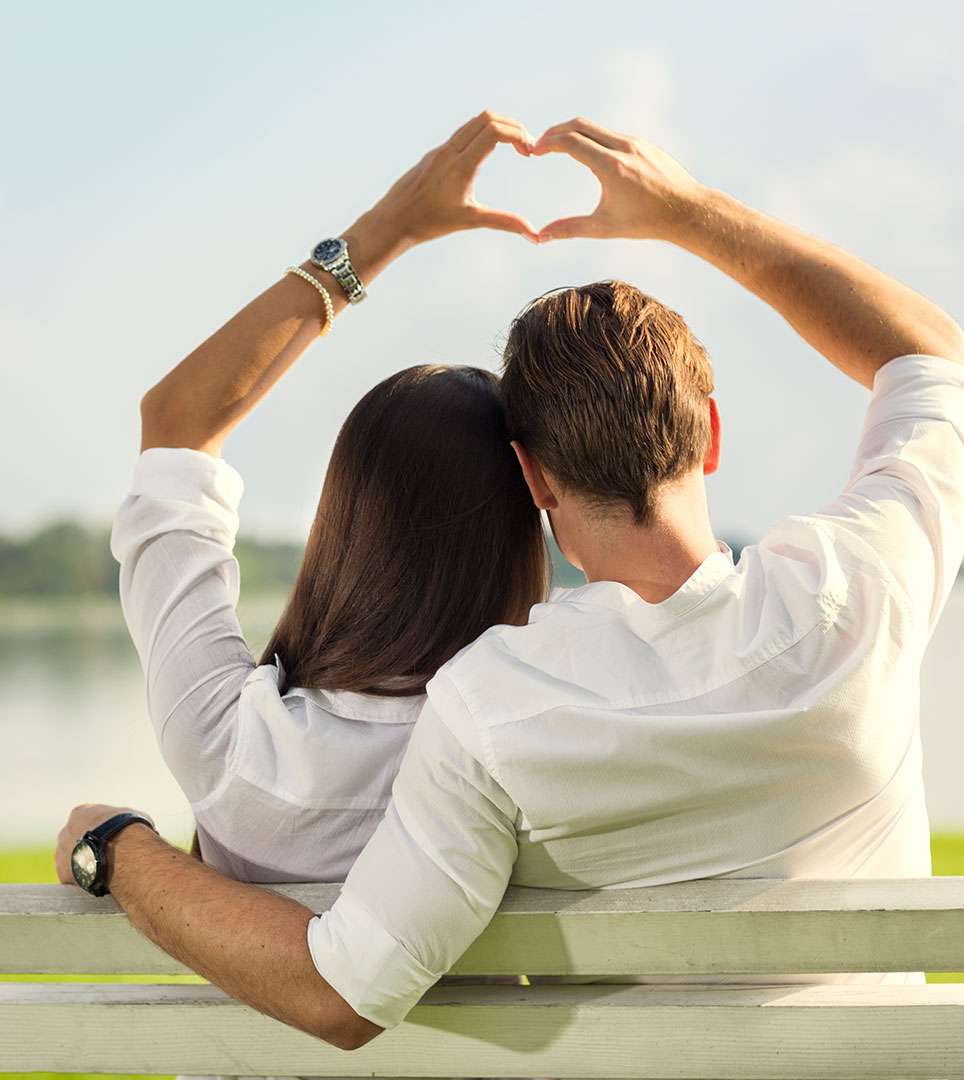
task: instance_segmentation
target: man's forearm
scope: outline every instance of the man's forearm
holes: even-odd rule
[[[956,322],[932,302],[851,254],[744,205],[722,192],[707,189],[680,218],[671,241],[718,267],[776,309],[804,339],[842,371],[867,387],[872,386],[876,371],[889,360],[908,353],[935,354],[951,360],[964,361],[964,337]]]
[[[580,116],[546,130],[532,149],[534,154],[566,153],[590,168],[602,186],[601,200],[593,214],[551,221],[539,234],[541,241],[578,236],[662,239],[697,254],[758,295],[782,315],[803,338],[840,369],[869,388],[879,367],[902,354],[927,353],[964,362],[964,340],[960,327],[936,305],[852,255],[752,209],[725,194],[702,185],[665,152],[643,141],[611,131]]]
[[[161,840],[148,827],[133,825],[123,831],[110,846],[110,889],[135,926],[160,947],[234,997],[275,1018],[348,1050],[364,1043],[382,1030],[358,1016],[316,971],[307,948],[307,925],[314,913],[294,901],[255,886],[229,879]]]

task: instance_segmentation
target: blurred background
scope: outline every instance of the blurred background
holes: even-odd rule
[[[683,3],[533,4],[243,3],[229,2],[88,5],[0,3],[0,129],[2,133],[0,305],[0,794],[0,875],[15,881],[50,874],[47,851],[69,808],[78,801],[131,803],[153,812],[168,835],[183,840],[192,828],[186,805],[159,757],[145,713],[140,670],[120,619],[106,533],[137,453],[139,396],[177,361],[325,235],[338,235],[424,152],[485,106],[521,119],[533,133],[578,113],[661,143],[701,179],[850,248],[929,295],[962,319],[964,88],[959,56],[964,10],[954,3]],[[256,651],[266,638],[293,574],[337,427],[362,393],[394,369],[428,360],[496,366],[509,321],[526,300],[550,288],[610,276],[626,278],[682,311],[714,357],[725,438],[724,466],[710,487],[718,534],[739,549],[784,515],[814,511],[837,494],[847,477],[868,396],[809,350],[763,305],[690,257],[655,243],[573,241],[535,248],[510,235],[464,234],[416,250],[384,273],[364,306],[347,314],[230,440],[225,454],[247,480],[242,515],[243,620]],[[943,861],[964,832],[964,721],[959,667],[964,639],[964,589],[959,580],[926,661],[922,718],[929,803]],[[596,181],[560,156],[528,161],[500,147],[479,177],[479,199],[528,214],[536,225],[595,205]],[[559,582],[576,580],[560,562]]]

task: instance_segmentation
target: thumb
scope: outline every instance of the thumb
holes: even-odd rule
[[[485,206],[477,205],[471,208],[470,228],[486,228],[515,233],[524,237],[534,243],[538,242],[536,230],[528,220],[517,214],[505,211],[501,211]]]
[[[542,228],[537,235],[540,243],[558,239],[566,239],[582,237],[596,237],[600,235],[599,224],[594,215],[558,219],[551,222]]]

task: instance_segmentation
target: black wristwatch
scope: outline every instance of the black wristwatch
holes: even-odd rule
[[[94,896],[101,897],[109,893],[106,883],[108,869],[107,862],[107,842],[127,826],[136,823],[143,823],[156,832],[153,822],[144,816],[129,812],[123,812],[112,817],[94,829],[86,832],[74,847],[71,858],[71,869],[76,884]]]

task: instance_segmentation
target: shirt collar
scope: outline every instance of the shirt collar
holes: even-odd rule
[[[311,701],[318,706],[336,716],[347,719],[379,723],[414,723],[425,701],[425,695],[397,696],[376,695],[340,690],[334,691],[293,687],[284,692],[283,699],[300,698]],[[279,656],[275,653],[274,664],[268,664],[255,669],[254,676],[270,680],[276,687],[280,687],[285,679],[284,667]]]
[[[634,615],[645,613],[662,620],[681,617],[702,602],[734,569],[733,552],[726,543],[717,540],[719,550],[709,555],[683,584],[670,596],[658,603],[649,603],[627,586],[615,581],[596,581],[573,589],[555,590],[549,601],[604,607],[625,612],[630,608]]]

